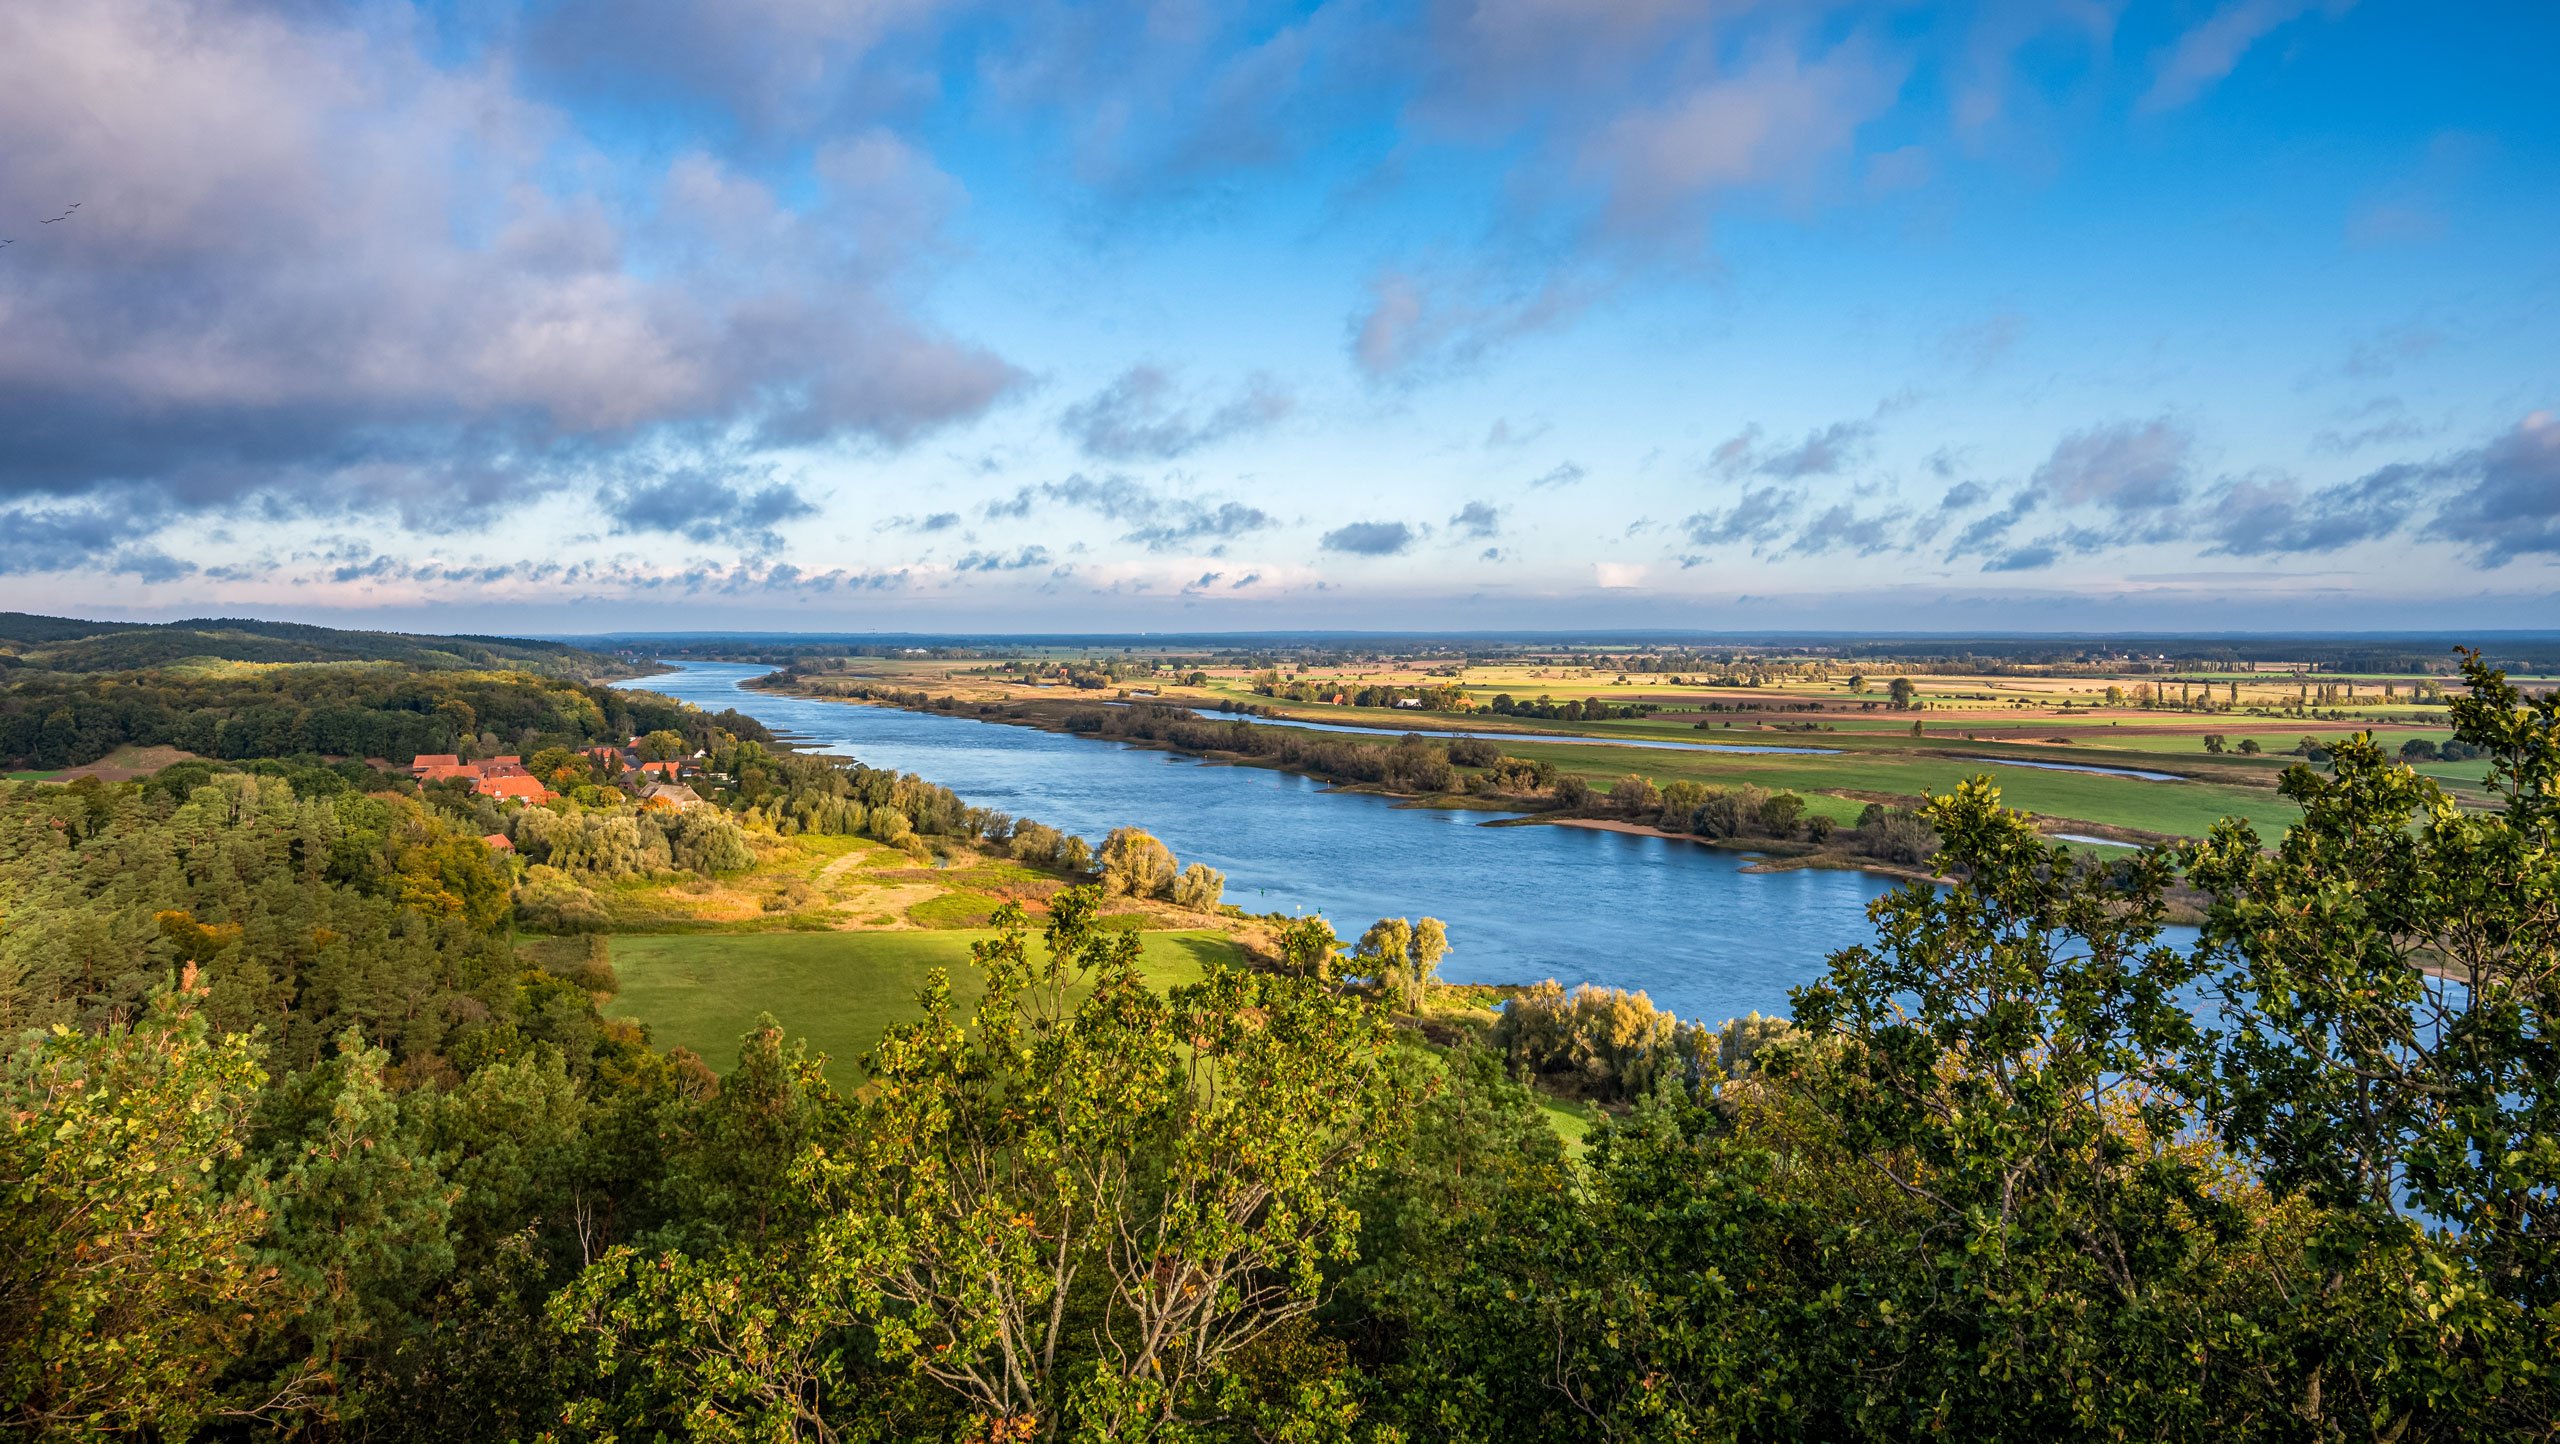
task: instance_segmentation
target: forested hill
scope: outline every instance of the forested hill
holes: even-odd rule
[[[650,730],[674,730],[702,745],[714,728],[759,741],[769,736],[758,723],[732,712],[709,717],[670,699],[521,670],[434,669],[388,661],[276,666],[242,665],[70,673],[26,668],[0,672],[0,769],[52,770],[95,762],[125,747],[166,747],[212,759],[377,759],[403,769],[417,753],[530,754],[539,745],[617,743]]]
[[[394,662],[425,669],[511,669],[580,680],[598,680],[630,673],[619,660],[559,643],[478,636],[424,636],[390,632],[358,631],[252,619],[191,619],[162,624],[100,622],[0,612],[0,668],[86,673],[158,668],[199,660],[256,663]]]
[[[436,637],[241,619],[200,619],[161,624],[114,623],[0,612],[0,768],[49,770],[97,762],[126,747],[164,747],[225,760],[314,756],[405,761],[419,752],[501,752],[530,736],[560,734],[586,742],[615,741],[671,722],[678,709],[612,693],[599,684],[632,670],[619,660],[556,643],[485,637]]]

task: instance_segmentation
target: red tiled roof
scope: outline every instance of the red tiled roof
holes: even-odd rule
[[[413,772],[422,772],[435,767],[454,767],[460,765],[460,760],[457,754],[417,754],[410,765]]]
[[[417,781],[431,782],[452,778],[477,778],[480,770],[473,764],[452,763],[430,765],[416,770]]]
[[[483,836],[482,842],[493,851],[510,853],[516,851],[512,842],[504,833],[493,833]]]
[[[479,778],[474,790],[481,795],[504,798],[512,798],[535,803],[548,802],[554,795],[537,780],[528,775],[510,776],[484,776]]]

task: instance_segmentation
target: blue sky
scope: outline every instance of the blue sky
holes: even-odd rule
[[[2287,0],[1943,6],[1575,0],[1320,4],[972,4],[954,0],[570,0],[535,6],[101,0],[0,18],[0,608],[130,617],[238,613],[450,629],[1545,627],[2521,627],[2560,616],[2560,109],[2546,95],[2560,7]]]

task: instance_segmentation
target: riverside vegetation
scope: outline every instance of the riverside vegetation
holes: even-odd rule
[[[2097,861],[2046,840],[1977,778],[1919,808],[1947,887],[1914,881],[1874,907],[1874,941],[1838,954],[1787,1019],[1696,1030],[1619,995],[1532,990],[1487,1027],[1453,1029],[1430,1005],[1445,929],[1387,919],[1347,949],[1318,919],[1275,926],[1266,949],[1160,986],[1114,911],[1214,902],[1214,882],[1128,832],[1091,857],[916,780],[791,755],[698,712],[661,717],[727,779],[699,819],[637,807],[572,757],[581,710],[529,752],[569,793],[541,815],[380,777],[355,758],[182,763],[146,782],[0,785],[0,1412],[27,1437],[844,1440],[1255,1440],[2552,1438],[2560,1411],[2560,1044],[2560,703],[2527,699],[2475,659],[2451,720],[2489,760],[2488,808],[2462,806],[2379,745],[2346,735],[2282,781],[2302,820],[2274,839],[2235,819],[2195,844]],[[772,1025],[749,1027],[724,1073],[601,1013],[612,965],[579,939],[670,874],[711,879],[824,840],[904,856],[1022,850],[1045,880],[995,904],[960,976],[935,974],[854,1071],[832,1072]],[[1569,1152],[1522,1079],[1565,1083],[1614,1105]],[[2173,885],[2206,900],[2197,946],[2160,940]]]

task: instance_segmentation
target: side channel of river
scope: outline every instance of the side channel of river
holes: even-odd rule
[[[1039,820],[1098,840],[1115,825],[1140,825],[1165,840],[1184,862],[1203,861],[1228,875],[1228,899],[1251,910],[1320,913],[1348,938],[1382,915],[1437,916],[1448,924],[1454,948],[1443,975],[1457,981],[1598,983],[1641,990],[1681,1016],[1711,1023],[1752,1011],[1785,1013],[1789,989],[1817,978],[1829,953],[1871,936],[1864,909],[1891,885],[1875,875],[1833,871],[1746,873],[1747,858],[1692,843],[1562,826],[1484,828],[1488,814],[1398,807],[1371,795],[1327,792],[1320,783],[1266,769],[1206,764],[1184,756],[974,719],[776,695],[739,686],[768,668],[697,663],[620,685],[657,691],[715,711],[733,707],[808,747],[923,776],[980,805]]]

